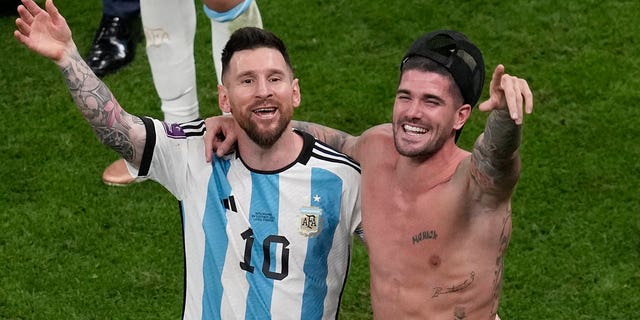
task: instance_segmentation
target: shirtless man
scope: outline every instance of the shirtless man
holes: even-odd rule
[[[395,99],[392,123],[375,126],[357,137],[332,129],[309,123],[299,123],[295,126],[311,133],[359,161],[362,169],[362,204],[363,226],[369,256],[372,307],[375,319],[494,319],[498,310],[503,271],[503,259],[511,234],[511,200],[520,172],[519,146],[524,112],[532,113],[532,94],[525,80],[505,74],[503,65],[496,66],[490,85],[490,99],[479,105],[481,111],[490,112],[484,132],[478,137],[471,153],[456,146],[457,137],[481,94],[485,76],[483,59],[480,50],[463,35],[455,31],[440,30],[425,35],[415,42],[402,60],[400,80]],[[227,137],[217,147],[217,154],[223,154],[235,137],[233,132],[224,129],[226,119],[207,119],[209,145],[213,144],[215,134],[221,129]]]

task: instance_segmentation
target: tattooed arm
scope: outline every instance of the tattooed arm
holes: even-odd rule
[[[144,125],[138,117],[131,115],[124,111],[105,84],[92,72],[76,50],[69,58],[66,63],[60,66],[66,82],[73,98],[80,111],[91,126],[102,143],[110,147],[120,154],[123,158],[138,167],[141,161],[142,153],[146,139],[146,133]]]
[[[205,141],[205,157],[209,163],[212,159],[212,155],[214,151],[219,158],[234,148],[237,137],[235,132],[234,119],[230,116],[215,116],[205,119],[206,130],[204,139]],[[360,138],[353,136],[339,130],[313,123],[293,120],[293,127],[302,131],[308,132],[319,140],[327,144],[337,150],[348,155],[357,160],[356,150],[356,146]]]
[[[81,57],[71,36],[71,32],[64,18],[50,0],[46,1],[44,10],[31,0],[26,0],[18,8],[19,17],[16,21],[17,29],[14,33],[15,38],[33,51],[55,62],[60,68],[74,100],[80,111],[93,128],[99,140],[121,154],[127,160],[136,166],[140,164],[146,136],[145,128],[140,119],[125,112],[118,103],[104,83],[92,72]]]
[[[483,111],[491,111],[486,124],[484,133],[477,139],[472,152],[472,175],[479,185],[486,190],[492,190],[498,197],[509,197],[517,181],[520,170],[520,161],[518,150],[520,145],[523,113],[531,113],[533,108],[531,92],[525,80],[505,74],[503,65],[499,65],[495,70],[490,85],[491,98],[478,107]]]
[[[327,144],[335,149],[354,158],[355,148],[359,137],[353,136],[342,131],[318,124],[314,123],[294,120],[292,123],[294,128],[310,133],[319,140]]]
[[[488,118],[484,133],[476,140],[472,153],[473,169],[472,174],[477,182],[483,187],[494,190],[499,194],[511,195],[509,191],[516,185],[519,174],[520,162],[518,152],[521,136],[521,126],[515,124],[511,119],[507,110],[494,110]]]

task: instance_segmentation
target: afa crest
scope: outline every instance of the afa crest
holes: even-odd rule
[[[298,216],[299,218],[299,232],[303,235],[309,237],[314,237],[321,231],[322,227],[322,209],[318,207],[302,207]]]

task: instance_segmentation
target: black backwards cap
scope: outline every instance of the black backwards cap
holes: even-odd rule
[[[437,30],[424,35],[414,42],[403,58],[400,68],[402,69],[406,61],[412,57],[419,56],[430,59],[441,65],[449,71],[460,90],[466,104],[470,104],[472,108],[476,105],[481,95],[485,77],[485,67],[481,51],[463,34],[459,32],[451,30]]]

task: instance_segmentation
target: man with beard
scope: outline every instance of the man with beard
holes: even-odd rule
[[[307,133],[293,130],[290,122],[294,109],[300,104],[300,88],[294,74],[283,42],[271,33],[257,28],[242,28],[233,33],[222,54],[222,84],[218,87],[221,110],[232,113],[238,133],[238,147],[235,153],[215,159],[213,165],[204,161],[203,120],[172,126],[155,119],[134,116],[124,111],[107,88],[81,58],[71,37],[71,31],[51,0],[46,0],[45,11],[31,0],[23,0],[16,23],[15,37],[33,51],[50,59],[60,67],[76,104],[101,141],[122,154],[132,174],[153,179],[165,186],[180,202],[183,225],[186,267],[184,319],[337,319],[341,292],[345,285],[352,241],[360,221],[360,167],[347,157],[320,143]]]
[[[481,111],[490,112],[484,133],[479,136],[471,153],[456,146],[457,138],[482,92],[485,74],[483,57],[479,49],[463,34],[449,30],[439,30],[426,34],[415,41],[402,60],[400,79],[394,104],[392,123],[371,127],[358,138],[330,128],[308,123],[294,123],[294,127],[305,130],[359,161],[362,169],[362,225],[369,256],[372,307],[375,319],[492,319],[497,316],[503,271],[503,260],[511,235],[511,200],[520,172],[519,148],[524,113],[532,113],[532,94],[525,80],[505,74],[503,65],[496,66],[490,85],[490,98],[478,106]],[[217,154],[223,154],[235,139],[235,132],[229,129],[224,117],[207,119],[207,151],[210,155],[214,141]],[[226,140],[215,140],[215,134],[222,130]]]

